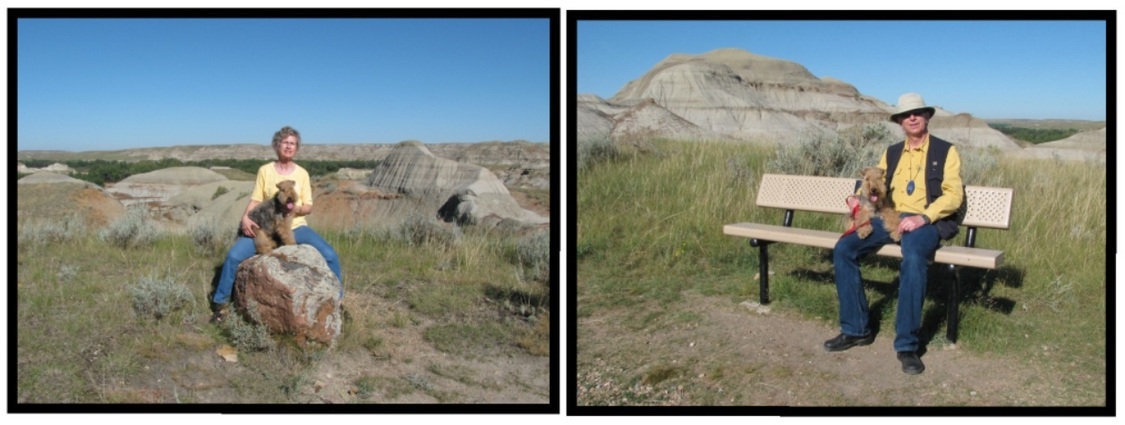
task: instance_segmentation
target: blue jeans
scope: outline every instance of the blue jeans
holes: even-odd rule
[[[928,265],[940,243],[937,228],[931,224],[903,234],[900,243],[903,255],[899,279],[900,283],[895,324],[896,332],[894,347],[896,351],[916,351],[919,347],[918,331],[921,327],[922,308],[926,290]],[[859,266],[859,259],[889,243],[893,242],[885,229],[881,218],[876,217],[872,221],[873,232],[866,239],[860,239],[854,232],[838,240],[833,253],[837,291],[840,303],[839,313],[842,333],[852,336],[866,336],[870,331],[868,324],[869,317],[867,300],[863,288]]]
[[[253,238],[240,234],[226,256],[217,286],[211,301],[216,304],[225,304],[229,302],[237,270],[240,264],[245,260],[255,255],[256,251]],[[338,257],[335,251],[324,239],[308,226],[300,226],[293,230],[297,244],[309,244],[319,251],[326,261],[329,267],[339,280],[340,284],[340,300],[344,294],[342,276]]]

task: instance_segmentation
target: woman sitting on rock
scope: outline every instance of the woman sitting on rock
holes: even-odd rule
[[[229,304],[236,273],[240,263],[256,254],[253,236],[259,225],[249,218],[249,213],[264,200],[271,198],[278,191],[277,184],[284,180],[294,180],[298,199],[290,213],[294,215],[292,222],[294,237],[297,244],[308,244],[318,250],[340,282],[340,297],[343,298],[343,281],[338,257],[335,251],[324,239],[308,226],[305,217],[313,212],[313,204],[311,182],[308,172],[292,161],[299,149],[301,141],[299,132],[287,125],[273,135],[272,144],[277,156],[277,160],[262,166],[258,171],[255,185],[248,204],[242,216],[238,237],[226,256],[215,292],[212,298],[212,312],[211,323],[219,323],[223,321]]]

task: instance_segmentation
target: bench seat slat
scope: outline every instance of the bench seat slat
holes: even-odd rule
[[[842,232],[821,231],[755,223],[738,223],[725,225],[723,229],[724,234],[752,238],[764,241],[781,242],[812,246],[830,249],[834,247]],[[996,269],[1002,264],[1003,252],[994,250],[956,246],[942,246],[935,254],[934,263],[949,264],[987,269]],[[894,244],[889,244],[877,251],[878,255],[902,258],[900,245]]]

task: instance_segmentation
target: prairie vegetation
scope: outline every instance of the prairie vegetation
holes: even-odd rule
[[[346,289],[342,334],[333,350],[301,348],[282,336],[271,336],[235,315],[221,326],[208,324],[210,295],[223,256],[232,241],[205,235],[163,233],[141,216],[129,214],[99,231],[73,224],[78,221],[19,223],[16,319],[15,402],[24,403],[392,403],[432,402],[547,403],[550,336],[549,238],[544,234],[502,234],[469,228],[456,232],[433,220],[415,220],[410,227],[380,230],[321,231],[341,256]]]
[[[700,305],[735,306],[746,300],[757,301],[758,251],[743,240],[722,235],[723,224],[745,222],[781,223],[782,212],[754,206],[758,181],[764,172],[853,176],[856,167],[874,164],[888,141],[876,130],[858,129],[835,140],[811,140],[789,150],[743,144],[648,140],[646,154],[626,151],[604,141],[579,150],[577,203],[577,240],[572,254],[576,260],[579,405],[654,404],[758,404],[785,398],[774,387],[786,388],[809,365],[777,355],[772,366],[733,362],[715,351],[687,356],[681,348],[654,343],[669,334],[702,339],[703,329],[714,325]],[[956,349],[967,355],[1017,364],[1027,373],[978,378],[983,382],[1020,382],[1017,392],[983,398],[974,390],[934,399],[955,372],[927,369],[925,377],[942,381],[884,392],[870,391],[861,396],[817,393],[818,398],[796,400],[808,405],[899,404],[903,394],[922,403],[1000,405],[1106,405],[1106,170],[1103,166],[1077,162],[1007,159],[988,151],[961,150],[965,184],[1014,188],[1015,193],[1011,230],[978,232],[977,246],[1005,251],[1005,266],[993,271],[962,269],[961,323]],[[824,329],[822,339],[797,343],[816,346],[838,329],[836,296],[829,250],[778,243],[771,247],[771,315],[793,315]],[[869,300],[879,300],[881,339],[893,336],[898,261],[872,258],[863,265]],[[924,312],[924,328],[931,352],[946,346],[944,315],[949,276],[933,266]],[[842,217],[798,212],[793,227],[843,231]],[[812,376],[822,388],[833,388],[832,376]],[[1035,395],[1033,388],[1061,388],[1046,398]],[[680,358],[677,364],[644,363],[649,359]],[[643,352],[624,352],[625,347],[644,346]],[[759,334],[739,337],[766,343]],[[585,335],[615,335],[607,341]],[[894,375],[868,378],[893,382]],[[964,244],[964,230],[953,243]],[[886,372],[898,374],[896,364]],[[869,389],[856,382],[861,393]]]

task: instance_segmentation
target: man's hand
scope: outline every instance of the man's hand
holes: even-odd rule
[[[926,224],[925,220],[922,215],[913,215],[905,218],[901,220],[899,224],[898,229],[901,233],[905,233],[910,232],[919,228]]]

